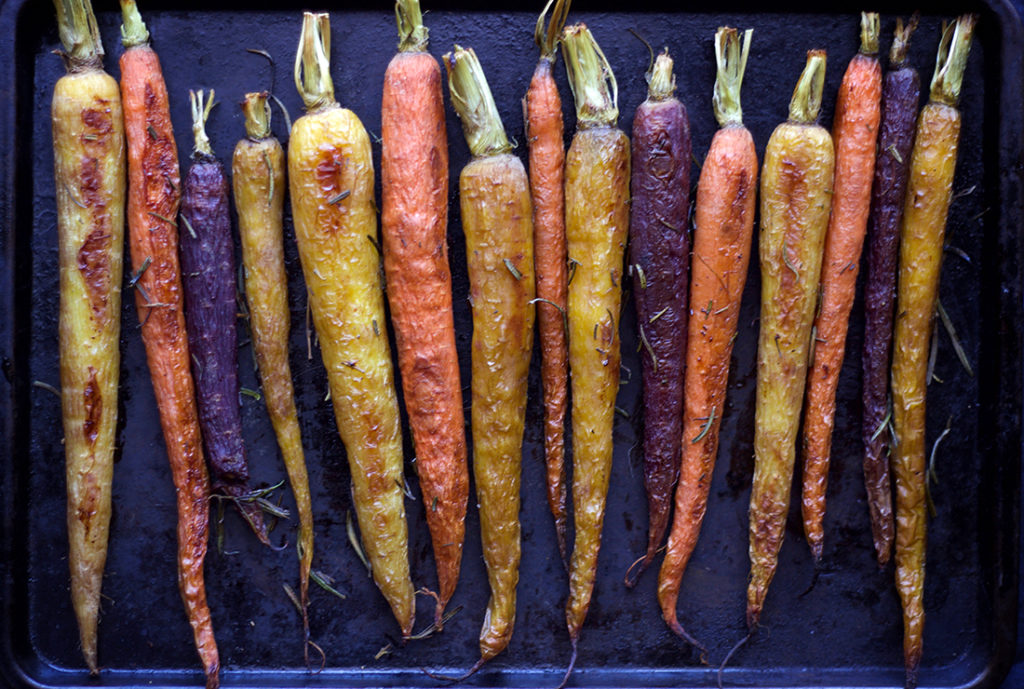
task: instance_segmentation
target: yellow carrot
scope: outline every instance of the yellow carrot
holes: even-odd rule
[[[113,462],[118,403],[120,309],[124,238],[124,211],[126,180],[124,124],[118,83],[102,70],[103,49],[89,0],[56,0],[56,10],[68,73],[55,84],[51,115],[53,133],[60,262],[60,372],[67,484],[67,518],[72,601],[79,627],[83,655],[92,674],[97,674],[97,622],[110,523]]]
[[[360,530],[376,584],[389,603],[405,637],[410,635],[414,619],[414,591],[409,572],[401,433],[390,351],[385,326],[384,298],[380,276],[373,169],[369,136],[356,115],[336,102],[329,72],[329,15],[306,13],[295,65],[295,81],[308,113],[293,124],[288,151],[288,170],[296,237],[314,321],[328,378],[337,425],[348,456],[353,485],[353,496]]]

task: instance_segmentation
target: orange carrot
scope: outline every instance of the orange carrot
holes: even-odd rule
[[[568,350],[565,315],[568,278],[564,207],[564,165],[565,157],[561,99],[552,73],[559,39],[569,8],[570,0],[549,0],[536,24],[535,39],[541,54],[524,101],[529,152],[530,183],[534,212],[534,244],[536,271],[537,315],[541,353],[541,375],[544,403],[545,455],[547,471],[547,500],[555,522],[558,547],[564,564],[568,562],[566,539],[567,511],[567,492],[564,469],[564,429],[567,401],[568,375]],[[544,18],[554,1],[553,15],[545,33]]]
[[[440,67],[427,51],[427,30],[422,24],[419,0],[399,0],[396,5],[400,36],[399,52],[392,60],[385,74],[382,104],[382,228],[384,265],[406,407],[417,457],[416,465],[434,550],[439,583],[434,625],[440,630],[445,606],[456,588],[462,557],[469,483],[463,407],[453,317],[451,276],[447,252],[448,156]]]
[[[735,29],[721,27],[714,38],[718,68],[713,101],[715,115],[721,127],[714,137],[702,168],[697,192],[690,297],[693,313],[689,319],[684,396],[681,473],[675,496],[675,516],[659,578],[658,595],[664,620],[675,633],[694,643],[677,620],[676,606],[681,579],[699,536],[717,452],[719,429],[725,402],[731,353],[736,334],[740,303],[747,274],[756,200],[757,158],[751,133],[743,126],[740,93],[752,30],[746,30],[743,40]]]
[[[879,19],[877,13],[861,13],[861,50],[850,62],[839,90],[833,129],[835,152],[835,172],[832,207],[821,270],[819,309],[812,334],[812,360],[807,385],[803,438],[803,480],[802,507],[805,533],[816,562],[821,560],[828,465],[834,421],[836,392],[844,355],[849,316],[854,299],[860,258],[867,227],[879,124],[882,81],[878,53]]]
[[[120,60],[122,94],[129,165],[128,219],[136,303],[148,362],[176,490],[178,517],[178,574],[179,586],[204,670],[208,689],[215,689],[219,683],[219,657],[206,598],[203,569],[207,546],[210,488],[202,449],[184,315],[178,248],[177,216],[181,196],[180,171],[169,111],[167,92],[158,57],[149,46],[149,34],[133,0],[120,0],[123,14],[122,37],[126,50]]]

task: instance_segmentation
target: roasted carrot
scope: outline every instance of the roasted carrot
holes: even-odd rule
[[[573,650],[566,681],[573,670],[579,634],[588,610],[594,586],[612,461],[614,406],[619,384],[620,340],[618,332],[623,272],[623,261],[629,221],[630,140],[618,127],[617,85],[609,64],[587,26],[579,24],[566,28],[562,41],[563,53],[576,105],[577,127],[565,163],[566,232],[569,261],[573,266],[568,284],[569,362],[572,375],[573,489],[575,540],[571,559],[566,619]]]
[[[633,123],[629,262],[642,349],[644,474],[649,514],[648,545],[632,579],[627,571],[626,585],[632,587],[654,558],[662,542],[671,513],[673,489],[679,477],[680,442],[683,417],[683,388],[687,332],[687,290],[690,256],[688,218],[690,203],[690,167],[692,154],[688,111],[674,95],[673,62],[667,50],[657,58],[650,73],[648,98],[637,107]]]
[[[414,619],[414,591],[409,572],[401,433],[390,351],[385,328],[384,297],[380,277],[372,160],[369,138],[357,115],[337,104],[329,71],[330,27],[328,14],[305,13],[295,65],[295,82],[308,112],[292,126],[288,155],[288,173],[298,249],[309,294],[311,310],[327,373],[338,430],[346,449],[353,483],[353,499],[360,529],[375,582],[390,605],[405,637],[410,635]]]
[[[300,563],[300,600],[305,641],[309,638],[308,613],[308,585],[313,553],[313,521],[309,483],[295,403],[288,353],[288,338],[290,327],[283,239],[283,207],[285,191],[285,162],[283,149],[270,130],[271,115],[266,92],[246,94],[243,104],[247,137],[237,143],[233,157],[233,188],[241,241],[246,297],[248,303],[253,344],[264,397],[295,499],[299,520],[298,552]],[[308,664],[308,643],[303,651]]]
[[[820,108],[826,61],[825,51],[808,51],[807,63],[791,99],[788,121],[776,127],[766,147],[761,180],[761,230],[759,243],[762,285],[754,441],[755,461],[749,523],[751,569],[747,594],[747,626],[752,630],[757,627],[767,591],[776,568],[787,516],[795,456],[795,443],[808,366],[814,340],[812,330],[826,230],[830,213],[834,163],[833,143],[828,131],[816,124]]]
[[[244,499],[251,494],[248,466],[242,436],[237,369],[236,273],[229,211],[228,182],[222,165],[213,154],[204,125],[214,104],[214,91],[204,104],[204,92],[190,92],[194,144],[193,161],[184,182],[180,218],[185,225],[180,252],[188,337],[201,433],[212,477],[212,490],[230,498],[261,542],[269,545],[261,509],[254,501]]]
[[[697,541],[705,512],[718,447],[719,431],[725,405],[731,353],[736,334],[740,305],[748,268],[756,200],[757,158],[752,135],[743,125],[740,93],[752,31],[747,29],[742,38],[735,28],[719,28],[715,37],[717,73],[712,104],[719,127],[702,166],[697,191],[689,303],[699,308],[688,321],[680,478],[675,494],[675,515],[659,577],[658,596],[664,620],[675,633],[692,642],[677,618],[676,607],[681,580]]]
[[[849,317],[853,303],[861,253],[868,220],[880,113],[881,69],[878,59],[879,16],[865,11],[861,16],[861,49],[850,62],[839,89],[832,135],[835,148],[835,175],[832,198],[832,207],[821,270],[820,295],[813,333],[816,338],[808,376],[803,431],[802,511],[805,534],[816,562],[822,558],[827,480],[838,382],[844,356]]]
[[[54,86],[51,115],[53,136],[60,262],[60,368],[67,488],[67,518],[72,602],[78,623],[83,656],[92,674],[97,674],[97,622],[109,532],[118,391],[120,314],[124,235],[125,147],[121,98],[117,82],[102,70],[103,50],[90,0],[55,0],[66,73]]]
[[[548,506],[554,518],[558,548],[564,565],[568,568],[568,555],[566,539],[567,515],[564,461],[565,452],[564,433],[568,386],[568,357],[565,313],[568,276],[564,211],[564,149],[562,104],[553,73],[559,39],[569,8],[570,0],[549,0],[538,19],[534,36],[541,53],[524,100],[529,156],[529,174],[533,208],[538,328],[541,351],[541,375],[544,410],[544,434]],[[555,9],[545,32],[544,19],[553,2]]]
[[[901,230],[897,313],[892,370],[893,419],[895,438],[892,464],[896,482],[896,583],[903,609],[906,686],[914,687],[923,650],[924,607],[923,602],[926,550],[926,511],[925,458],[927,366],[932,320],[935,312],[945,229],[958,150],[961,117],[957,105],[976,19],[974,15],[964,15],[943,29],[928,104],[923,108],[918,119]]]
[[[125,51],[120,59],[121,83],[129,166],[128,218],[136,304],[177,497],[178,523],[178,576],[179,586],[209,689],[219,686],[219,657],[206,598],[203,565],[207,549],[210,485],[203,454],[184,316],[176,218],[181,198],[178,156],[170,119],[167,92],[158,57],[149,45],[149,33],[138,12],[134,0],[121,0],[123,23],[121,29]]]
[[[883,81],[881,119],[868,229],[867,274],[865,285],[865,327],[863,351],[863,408],[862,435],[864,447],[864,476],[874,544],[879,565],[883,566],[890,560],[894,531],[889,464],[888,381],[893,325],[899,228],[901,222],[920,93],[919,73],[905,60],[908,43],[917,23],[916,14],[905,27],[898,18],[887,71]]]
[[[521,548],[519,515],[522,444],[534,323],[534,270],[532,209],[528,179],[521,161],[513,154],[477,56],[473,51],[457,47],[444,57],[453,106],[458,114],[473,158],[460,173],[460,208],[465,237],[473,323],[471,374],[472,378],[472,407],[473,467],[480,514],[482,543],[491,593],[480,637],[481,657],[474,670],[506,648],[513,633]]]
[[[469,484],[463,406],[456,347],[447,241],[448,183],[448,151],[439,63],[427,52],[428,29],[423,24],[418,0],[397,0],[396,9],[400,37],[399,50],[385,72],[382,106],[382,230],[385,275],[405,400],[417,458],[416,465],[438,572],[438,592],[434,625],[441,629],[444,609],[456,588],[462,557]]]

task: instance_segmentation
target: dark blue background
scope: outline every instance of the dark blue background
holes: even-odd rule
[[[1015,665],[1004,683],[1004,689],[1024,687],[1024,636],[1019,631],[1024,628],[1024,587],[1022,587],[1022,594],[1019,598],[1018,621],[1018,636],[1016,661]],[[1024,17],[1024,0],[1014,0],[1014,4],[1021,17]],[[1022,556],[1022,564],[1024,564],[1024,556]],[[1020,569],[1024,572],[1024,566]]]

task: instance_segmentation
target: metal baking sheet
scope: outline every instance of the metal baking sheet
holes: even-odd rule
[[[68,589],[59,398],[33,383],[57,384],[57,252],[49,108],[53,84],[63,73],[51,3],[9,0],[0,6],[0,424],[0,573],[3,582],[0,675],[10,686],[196,686],[202,679],[176,585],[173,492],[134,308],[124,299],[119,449],[114,481],[114,509],[99,639],[101,678],[91,681],[83,668]],[[922,686],[998,686],[1015,652],[1021,438],[1022,53],[1024,33],[1009,0],[940,2],[927,6],[909,55],[927,88],[942,20],[969,9],[982,15],[965,78],[961,151],[949,224],[941,297],[976,373],[968,377],[943,331],[928,401],[929,445],[952,417],[951,431],[936,456],[935,517],[930,522]],[[326,669],[310,673],[303,664],[299,620],[281,585],[297,583],[294,546],[277,553],[260,546],[230,510],[225,516],[223,553],[212,542],[205,573],[226,686],[437,686],[419,667],[454,672],[478,658],[477,639],[488,594],[475,500],[471,498],[462,576],[451,607],[462,607],[441,635],[374,657],[398,636],[397,626],[346,538],[346,515],[351,509],[348,469],[330,408],[318,350],[307,359],[304,288],[289,219],[285,222],[293,329],[291,355],[316,519],[316,567],[336,578],[345,601],[311,588],[311,636],[326,651]],[[717,664],[744,633],[748,507],[751,472],[759,279],[755,257],[744,298],[707,518],[681,590],[680,619],[709,649],[709,666],[662,624],[655,599],[656,571],[647,572],[634,592],[625,589],[621,578],[647,542],[640,452],[639,364],[631,299],[622,317],[624,372],[615,431],[616,451],[595,596],[583,633],[573,686],[714,686]],[[901,686],[903,681],[900,611],[891,570],[874,564],[860,465],[860,356],[864,320],[857,300],[839,390],[823,566],[816,574],[803,534],[795,500],[759,635],[735,656],[722,680],[733,686]],[[772,128],[782,121],[807,48],[824,47],[830,53],[822,122],[830,124],[837,87],[858,40],[858,5],[743,1],[688,6],[647,0],[628,5],[577,0],[569,21],[587,21],[619,77],[621,125],[628,132],[635,107],[644,97],[648,50],[628,29],[673,52],[680,97],[690,110],[695,155],[693,184],[715,128],[709,101],[714,77],[712,36],[719,24],[755,28],[743,93],[744,115],[761,156]],[[216,88],[219,102],[208,127],[215,153],[225,162],[243,131],[239,102],[245,91],[270,87],[296,118],[302,109],[290,75],[302,8],[278,2],[267,10],[225,0],[140,3],[166,76],[183,167],[191,149],[187,89]],[[532,371],[523,461],[523,549],[516,630],[509,648],[465,684],[476,686],[556,686],[570,654],[563,611],[567,587],[545,502],[538,365]],[[525,158],[521,100],[538,56],[530,37],[539,6],[466,0],[424,1],[435,56],[457,43],[477,50],[517,153]],[[378,135],[382,78],[397,42],[391,6],[382,2],[332,8],[332,67],[338,99]],[[451,186],[449,239],[463,383],[468,383],[471,326],[456,181],[469,156],[458,121],[448,108]],[[262,401],[241,399],[254,483],[275,484],[285,477]],[[421,500],[408,500],[411,569],[417,587],[437,585]],[[119,13],[106,2],[97,3],[109,70],[117,77]],[[898,1],[883,13],[883,50],[887,50],[894,18],[916,8]],[[252,352],[244,346],[239,355],[242,385],[257,388]],[[568,136],[575,125],[562,63],[558,63]],[[278,524],[272,537],[295,544],[295,523]],[[433,603],[421,596],[417,629],[428,623]],[[407,431],[406,461],[412,493],[418,492]],[[275,110],[274,130],[286,142],[284,118]],[[246,49],[267,50],[274,64]]]

